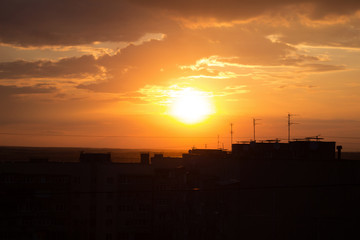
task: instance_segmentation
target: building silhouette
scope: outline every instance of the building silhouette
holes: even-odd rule
[[[231,152],[220,149],[192,149],[181,157],[165,157],[161,154],[141,153],[138,163],[115,163],[111,161],[111,153],[80,153],[79,162],[51,162],[46,159],[31,159],[26,162],[0,162],[0,239],[98,239],[111,240],[126,239],[131,240],[150,239],[348,239],[359,237],[360,217],[360,209],[358,205],[360,198],[360,162],[335,157],[335,142],[324,142],[316,140],[281,143],[276,141],[233,144]]]

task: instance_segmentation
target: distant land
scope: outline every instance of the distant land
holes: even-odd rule
[[[174,157],[181,157],[183,153],[187,153],[189,149],[180,150],[158,149],[129,149],[107,148],[83,148],[75,147],[77,148],[67,147],[30,147],[8,146],[0,146],[0,161],[27,161],[30,159],[48,159],[49,161],[64,162],[75,162],[79,160],[80,152],[82,151],[90,153],[106,153],[111,152],[111,157],[113,162],[120,162],[124,163],[139,162],[140,160],[140,153],[145,152],[149,152],[151,157],[156,153],[161,153],[165,156]],[[342,159],[355,160],[360,160],[360,152],[342,152]]]
[[[181,157],[183,153],[185,153],[189,150],[153,149],[128,149],[106,148],[85,148],[57,147],[29,147],[7,146],[0,146],[0,161],[27,161],[30,159],[48,159],[49,161],[62,162],[75,162],[79,160],[80,152],[82,151],[90,153],[106,153],[111,152],[111,157],[113,162],[123,162],[121,163],[140,162],[140,153],[145,152],[149,152],[151,156],[156,153],[162,153],[166,156],[175,157]]]

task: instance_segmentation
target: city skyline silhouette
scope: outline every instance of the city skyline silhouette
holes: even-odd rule
[[[0,0],[0,240],[235,240],[239,239],[264,240],[343,240],[360,238],[360,64],[360,1],[285,0],[194,0],[188,1],[96,0]]]

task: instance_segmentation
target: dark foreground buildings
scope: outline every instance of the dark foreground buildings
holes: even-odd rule
[[[358,239],[360,235],[360,162],[340,159],[335,156],[335,142],[299,141],[287,143],[270,142],[262,143],[254,142],[243,144],[233,144],[231,153],[220,149],[192,149],[181,158],[164,157],[161,153],[151,157],[146,153],[142,154],[139,163],[112,163],[110,154],[81,153],[78,163],[50,162],[45,159],[32,159],[27,162],[6,162],[4,158],[0,164],[0,239],[88,239],[119,240],[158,239],[286,239]]]

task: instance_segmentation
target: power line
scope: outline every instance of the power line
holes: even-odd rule
[[[23,133],[16,133],[0,132],[0,135],[5,135],[24,136],[56,136],[63,137],[61,136],[68,137],[82,137],[109,138],[161,138],[172,139],[181,138],[185,139],[190,138],[200,139],[205,138],[213,139],[218,137],[200,136],[201,137],[193,136],[142,136],[122,135],[91,135],[71,134],[51,134]]]
[[[92,138],[130,138],[137,139],[135,138],[148,139],[216,139],[219,137],[215,136],[146,136],[142,135],[138,136],[124,135],[92,135],[70,134],[52,134],[30,133],[16,133],[4,132],[0,132],[0,135],[22,136],[26,136],[55,137],[69,137]],[[360,137],[340,136],[330,136],[324,135],[322,136],[326,138],[337,139],[345,139],[360,140]],[[243,136],[245,137],[235,137],[238,139],[249,139],[252,137],[248,136]],[[225,136],[221,138],[229,139],[230,137],[232,144],[233,142],[233,136],[227,137]],[[266,137],[260,137],[263,139],[271,139],[275,137],[264,136]],[[344,143],[356,144],[360,143],[360,141],[358,142],[346,142]],[[277,136],[277,139],[282,140],[289,140],[289,136],[288,135],[288,139],[284,138],[278,138]],[[231,131],[231,135],[233,135],[233,131]],[[291,124],[297,124],[295,123],[291,122]]]
[[[333,138],[338,138],[353,139],[359,139],[360,141],[360,137],[356,137],[342,136],[324,136],[322,137]]]

